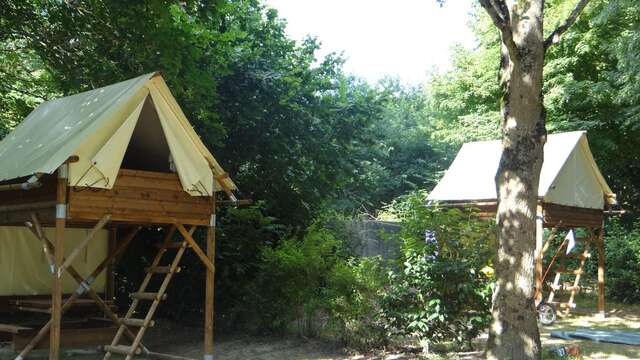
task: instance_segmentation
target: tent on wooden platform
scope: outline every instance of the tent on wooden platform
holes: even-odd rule
[[[49,346],[51,359],[58,359],[60,343],[77,345],[77,329],[65,329],[62,317],[70,308],[88,304],[96,307],[114,323],[110,335],[114,340],[104,346],[106,360],[114,353],[125,354],[128,360],[139,353],[158,358],[181,358],[150,351],[141,341],[145,331],[154,324],[153,317],[174,274],[180,271],[179,263],[185,251],[193,250],[206,267],[205,358],[212,358],[213,338],[213,294],[216,193],[222,190],[233,204],[238,204],[233,192],[237,187],[199,138],[159,73],[151,73],[116,84],[43,103],[0,142],[0,304],[8,307],[10,311],[28,311],[44,313],[51,318],[40,330],[11,324],[0,324],[0,336],[13,336],[15,350],[20,351],[17,359],[22,359],[35,347]],[[138,292],[131,294],[132,303],[124,317],[117,316],[113,307],[113,263],[122,254],[141,228],[149,225],[165,228],[163,240]],[[191,235],[199,225],[207,228],[207,247],[203,251]],[[163,279],[159,289],[148,290],[154,276]],[[137,308],[145,302],[146,317],[134,318]],[[88,343],[105,337],[104,330],[92,340],[87,337],[88,329],[82,329]]]
[[[564,229],[581,228],[585,236],[576,238],[582,244],[575,249],[580,248],[578,270],[568,270],[564,267],[567,247],[571,247],[573,233],[560,243],[556,253],[560,256],[559,264],[550,264],[555,266],[555,276],[549,295],[548,302],[553,303],[556,290],[565,289],[571,292],[568,302],[558,304],[568,310],[575,307],[574,296],[579,290],[579,283],[585,261],[590,257],[589,246],[595,243],[598,254],[598,285],[599,297],[598,308],[600,315],[604,317],[604,273],[603,228],[605,211],[616,204],[616,197],[601,174],[592,154],[584,131],[575,131],[562,133],[550,134],[544,147],[544,160],[541,171],[538,192],[536,275],[536,288],[541,289],[543,280],[542,261],[545,252],[554,238],[555,230],[543,241],[543,228]],[[481,215],[487,217],[495,216],[497,209],[497,199],[495,178],[502,152],[501,141],[478,141],[464,144],[449,168],[428,197],[429,203],[437,203],[442,206],[471,207],[479,209]],[[565,286],[561,284],[562,274],[573,276],[573,281]],[[541,298],[542,294],[539,290],[537,298]]]

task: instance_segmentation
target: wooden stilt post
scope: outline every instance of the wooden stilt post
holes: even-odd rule
[[[539,304],[542,299],[543,263],[543,237],[544,227],[543,208],[542,203],[538,203],[537,207],[536,218],[536,229],[535,272],[535,305]]]
[[[60,343],[60,337],[62,298],[62,275],[61,266],[64,260],[64,235],[66,222],[67,208],[67,193],[68,163],[64,163],[57,171],[58,175],[56,208],[55,235],[55,248],[54,253],[55,263],[55,267],[53,275],[52,298],[51,318],[52,324],[50,334],[50,345],[49,360],[55,360],[59,359]]]
[[[604,272],[605,268],[604,236],[604,220],[600,229],[599,229],[596,241],[596,246],[598,254],[598,316],[603,319],[605,318],[605,276]]]
[[[207,232],[207,257],[214,266],[212,270],[207,267],[206,280],[205,322],[204,347],[204,360],[213,360],[213,348],[214,326],[214,298],[215,266],[215,248],[216,214],[216,197],[214,192],[212,196],[212,213],[210,223]]]

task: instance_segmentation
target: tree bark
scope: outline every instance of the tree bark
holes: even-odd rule
[[[493,318],[487,348],[487,359],[539,359],[541,350],[535,305],[535,269],[536,225],[535,221],[539,181],[543,158],[543,147],[546,140],[545,119],[542,90],[544,55],[543,20],[543,0],[504,2],[503,8],[497,7],[498,19],[506,19],[506,28],[502,29],[502,54],[500,66],[500,79],[503,89],[502,140],[503,152],[495,179],[498,197],[497,225],[498,237],[498,249],[495,261],[496,279],[492,312]],[[525,4],[521,9],[517,4]]]

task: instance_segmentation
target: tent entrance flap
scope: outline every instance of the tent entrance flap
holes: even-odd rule
[[[129,116],[121,126],[100,150],[92,159],[93,167],[102,175],[107,186],[115,181],[129,143],[139,118],[142,109],[145,102],[143,100]]]
[[[208,163],[180,123],[176,115],[166,101],[155,87],[151,86],[150,93],[155,105],[161,125],[169,147],[173,161],[177,170],[178,175],[184,190],[193,196],[210,196],[213,192],[213,174]]]

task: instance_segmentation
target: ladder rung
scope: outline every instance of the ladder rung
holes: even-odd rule
[[[140,300],[164,300],[168,297],[166,296],[168,295],[164,294],[159,298],[158,297],[159,293],[145,292],[137,292],[131,294],[131,297]]]
[[[114,345],[116,346],[109,345],[105,345],[104,348],[105,351],[115,353],[127,355],[130,354],[140,354],[141,352],[140,348],[139,347],[134,350],[131,346],[121,345]]]
[[[569,291],[580,291],[580,286],[568,286],[564,288],[564,290]]]
[[[184,247],[189,247],[188,243],[186,241],[184,242],[174,242],[167,244],[157,243],[156,246],[157,248],[162,249],[176,249]]]
[[[561,302],[563,303],[558,303],[558,306],[561,308],[572,308],[572,309],[576,307],[576,305],[575,303]]]
[[[145,270],[146,273],[170,273],[171,271],[171,266],[157,266],[155,267],[146,267]],[[177,267],[174,272],[177,273],[181,272],[181,267]]]
[[[560,269],[555,272],[557,273],[564,274],[568,274],[579,275],[583,274],[583,270],[574,270]]]
[[[577,258],[584,259],[589,258],[591,257],[591,253],[583,254],[585,253],[579,252],[577,253],[570,253],[565,257],[573,258]]]
[[[143,319],[130,318],[128,319],[122,318],[124,319],[121,319],[122,323],[128,326],[138,327],[152,327],[156,324],[154,320],[150,320],[146,326],[145,325],[145,320]]]
[[[28,312],[43,313],[47,314],[51,314],[51,310],[49,309],[42,308],[28,307],[20,306],[19,305],[18,310]]]

